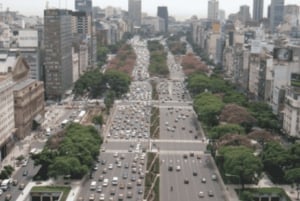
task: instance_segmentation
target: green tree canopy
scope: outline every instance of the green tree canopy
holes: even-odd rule
[[[237,124],[223,124],[212,128],[209,132],[209,137],[212,139],[219,139],[219,138],[228,134],[245,134],[245,129],[239,125]]]
[[[300,184],[300,167],[292,169],[286,171],[285,174],[285,179],[290,182],[293,183]]]
[[[104,80],[106,84],[106,85],[109,89],[110,90],[114,91],[116,95],[117,98],[121,97],[121,95],[127,93],[129,89],[129,86],[131,82],[130,77],[126,74],[119,71],[113,70],[108,70],[104,75]]]
[[[256,179],[261,175],[263,167],[262,163],[259,157],[256,157],[251,149],[242,146],[238,147],[228,146],[229,147],[224,147],[220,149],[220,154],[223,155],[224,159],[224,166],[223,166],[225,174],[230,175],[237,175],[238,178],[239,176],[239,181],[242,186],[242,189],[244,189],[244,184],[250,182],[258,182],[254,179]]]
[[[197,114],[199,119],[205,123],[206,125],[213,126],[218,124],[218,116],[220,113],[224,105],[220,97],[218,97],[210,93],[203,93],[195,97],[194,102],[194,108]]]

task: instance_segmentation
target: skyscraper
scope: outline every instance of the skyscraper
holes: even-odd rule
[[[213,20],[218,20],[219,7],[219,3],[218,0],[209,0],[208,3],[208,19]]]
[[[263,14],[264,0],[253,0],[253,20],[255,21],[259,21],[263,18]]]
[[[271,0],[270,15],[270,28],[272,32],[275,32],[277,26],[283,21],[284,9],[284,0]]]
[[[159,6],[157,12],[157,16],[163,19],[164,19],[165,23],[165,32],[168,32],[168,16],[169,18],[168,13],[168,8],[164,6]]]
[[[46,95],[48,99],[59,101],[62,98],[66,90],[70,89],[72,85],[73,81],[72,77],[73,73],[72,68],[72,11],[63,9],[48,9],[44,11],[44,34],[45,56],[45,85]]]
[[[129,19],[131,26],[131,28],[138,27],[142,26],[141,25],[141,0],[128,0],[128,13]]]

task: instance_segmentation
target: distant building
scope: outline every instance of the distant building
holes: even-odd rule
[[[63,98],[64,93],[71,88],[73,82],[72,61],[72,11],[68,10],[60,9],[49,9],[44,11],[44,26],[45,34],[44,32],[45,54],[45,83],[46,95],[47,99],[59,101]]]
[[[264,2],[264,1],[265,0],[253,0],[253,12],[252,14],[253,20],[258,22],[262,19],[263,19]]]
[[[271,1],[270,12],[270,28],[272,32],[275,32],[278,25],[282,22],[283,22],[284,6],[284,0],[273,0]]]
[[[250,20],[251,16],[250,15],[250,7],[246,5],[242,5],[241,7],[240,5],[240,9],[239,13],[241,21],[245,24],[246,22]]]
[[[80,11],[84,11],[88,13],[92,13],[92,8],[93,8],[92,4],[92,0],[75,0],[75,10]]]
[[[218,20],[221,22],[225,22],[226,19],[225,10],[221,10],[220,8],[218,16]]]
[[[168,12],[168,8],[164,6],[160,6],[159,8],[158,6],[157,15],[157,16],[163,19],[164,19],[165,23],[165,30],[163,31],[168,32],[168,17],[169,19]]]
[[[131,25],[131,29],[132,31],[135,27],[139,27],[141,26],[142,10],[142,4],[141,0],[128,0],[128,13],[129,21]]]
[[[209,0],[208,3],[208,17],[206,17],[210,20],[218,20],[219,7],[219,3],[218,0]]]

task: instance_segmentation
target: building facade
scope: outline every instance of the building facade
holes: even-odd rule
[[[264,0],[253,0],[253,12],[252,14],[253,20],[259,22],[263,17],[264,4]]]
[[[58,101],[61,100],[64,94],[67,90],[71,88],[73,82],[72,61],[72,11],[68,10],[58,9],[49,9],[44,11],[45,49],[45,82],[46,98],[49,99]]]

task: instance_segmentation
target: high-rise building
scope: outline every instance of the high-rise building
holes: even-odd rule
[[[75,10],[80,11],[84,11],[88,13],[92,13],[92,0],[75,0]]]
[[[168,32],[168,17],[169,19],[168,12],[168,8],[164,6],[159,6],[157,12],[157,16],[163,19],[164,19],[165,23],[165,32]]]
[[[242,22],[245,23],[245,22],[250,20],[250,10],[249,6],[245,5],[241,5],[243,6],[240,6],[240,9],[239,14]]]
[[[275,32],[277,26],[283,21],[284,9],[284,0],[273,0],[271,1],[270,14],[270,28],[272,32]]]
[[[73,75],[72,68],[72,11],[63,9],[48,9],[44,11],[44,34],[45,56],[45,60],[44,64],[45,68],[45,82],[46,98],[53,100],[61,100],[61,99],[66,91],[71,88],[73,82],[72,75]]]
[[[225,22],[226,18],[225,14],[225,10],[221,10],[220,8],[218,15],[218,18],[220,22]]]
[[[253,0],[253,20],[259,22],[263,17],[263,16],[264,0]]]
[[[208,19],[213,20],[218,20],[219,7],[219,3],[218,0],[209,0],[208,3]]]
[[[135,27],[140,27],[141,25],[141,12],[142,14],[141,5],[141,0],[128,0],[128,15],[132,30]]]

